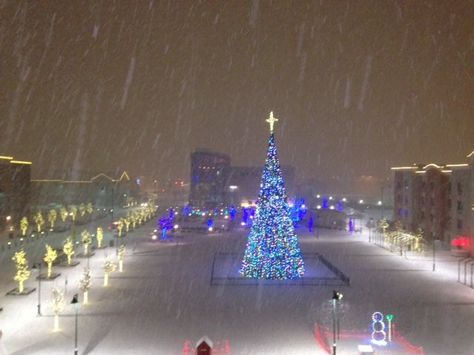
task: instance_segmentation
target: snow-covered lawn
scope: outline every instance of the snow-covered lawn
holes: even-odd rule
[[[106,256],[116,261],[114,248],[96,250],[90,261],[94,286],[89,292],[89,305],[81,305],[79,313],[79,354],[182,354],[184,344],[193,344],[205,334],[215,342],[229,342],[231,354],[283,354],[287,355],[324,354],[315,339],[313,332],[315,323],[332,330],[331,306],[332,286],[287,286],[211,285],[212,262],[216,253],[241,253],[245,245],[246,235],[240,231],[228,235],[185,235],[176,242],[159,243],[148,238],[153,223],[131,233],[124,264],[124,272],[111,274],[109,287],[103,287],[103,264]],[[350,286],[336,286],[344,295],[341,307],[341,332],[350,331],[365,332],[369,340],[370,317],[374,311],[394,314],[395,327],[412,344],[423,346],[426,354],[474,354],[472,331],[474,327],[474,290],[457,283],[449,272],[431,272],[431,265],[428,259],[407,260],[368,243],[364,235],[351,235],[341,232],[321,231],[319,239],[312,235],[302,235],[300,241],[303,253],[320,253],[350,278]],[[61,332],[52,333],[51,287],[55,285],[64,288],[67,277],[67,302],[71,300],[74,293],[78,293],[78,282],[85,264],[84,258],[78,267],[57,269],[62,274],[57,280],[42,283],[43,317],[36,317],[37,293],[22,297],[3,296],[10,285],[1,285],[0,305],[5,309],[0,314],[0,328],[3,332],[2,342],[9,354],[72,354],[74,349],[74,308],[68,304],[60,319]],[[338,347],[338,354],[358,354],[354,344],[341,338]],[[38,283],[31,278],[25,286],[36,287]]]

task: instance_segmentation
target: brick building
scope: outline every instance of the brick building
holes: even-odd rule
[[[8,156],[0,156],[0,228],[4,229],[6,225],[11,224],[18,220],[20,216],[27,212],[28,206],[30,199],[31,161],[20,161]]]
[[[448,245],[452,240],[461,236],[468,237],[471,241],[470,246],[474,255],[474,151],[467,156],[469,162],[458,164],[415,164],[411,166],[397,167],[392,167],[394,192],[394,219],[400,222],[405,230],[416,231],[419,227],[424,231],[424,235],[427,240],[437,239]]]

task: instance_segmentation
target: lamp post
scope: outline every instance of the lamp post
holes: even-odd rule
[[[433,242],[432,259],[432,271],[435,272],[436,268],[436,263],[435,265],[436,259],[436,254],[435,256],[436,250],[436,240],[437,239],[433,238]]]
[[[41,311],[41,277],[42,263],[40,262],[38,263],[33,265],[33,269],[38,269],[39,273],[38,274],[37,280],[38,278],[38,294],[37,311],[37,315],[38,317],[42,316]]]
[[[343,298],[343,294],[335,290],[333,290],[332,304],[333,306],[333,348],[333,355],[336,355],[337,337],[336,339],[338,321],[337,320],[337,302]]]
[[[74,351],[74,355],[78,355],[78,313],[79,307],[78,294],[75,294],[72,299],[71,304],[73,304],[75,308],[75,336]]]

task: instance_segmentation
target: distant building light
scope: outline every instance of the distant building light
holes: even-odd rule
[[[377,205],[381,206],[382,205],[382,201],[378,201],[377,204]]]
[[[234,185],[230,185],[229,188],[231,191],[238,189],[238,186]]]
[[[316,198],[320,199],[318,198],[322,197],[318,194],[316,196]]]
[[[365,201],[361,199],[360,201],[359,199],[359,204],[363,204],[364,202]]]
[[[317,205],[317,207],[316,207],[318,210],[321,209],[321,205]]]
[[[212,226],[208,228],[208,231],[211,232],[213,231],[213,227]]]
[[[330,208],[330,210],[334,210],[335,209],[334,205],[331,205]]]
[[[6,221],[10,221],[11,220],[11,216],[6,216]]]
[[[174,230],[176,230],[180,227],[178,226],[180,225],[176,224],[173,226]]]
[[[342,198],[342,202],[347,202],[347,200],[344,196],[344,198]]]
[[[333,196],[329,196],[329,200],[333,200]]]

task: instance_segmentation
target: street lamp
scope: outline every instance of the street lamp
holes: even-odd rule
[[[333,306],[333,351],[333,355],[336,355],[336,343],[337,345],[336,338],[336,332],[337,334],[336,328],[337,323],[338,325],[337,318],[337,312],[336,308],[337,306],[337,302],[343,298],[343,294],[335,290],[333,290],[332,304]]]
[[[75,308],[75,340],[74,351],[74,355],[78,355],[78,313],[79,307],[78,294],[75,294],[72,299],[71,304],[73,304]]]
[[[40,262],[38,263],[33,265],[32,269],[38,269],[39,273],[38,274],[37,280],[38,278],[38,293],[37,312],[37,317],[42,316],[41,311],[41,277],[42,263]]]

